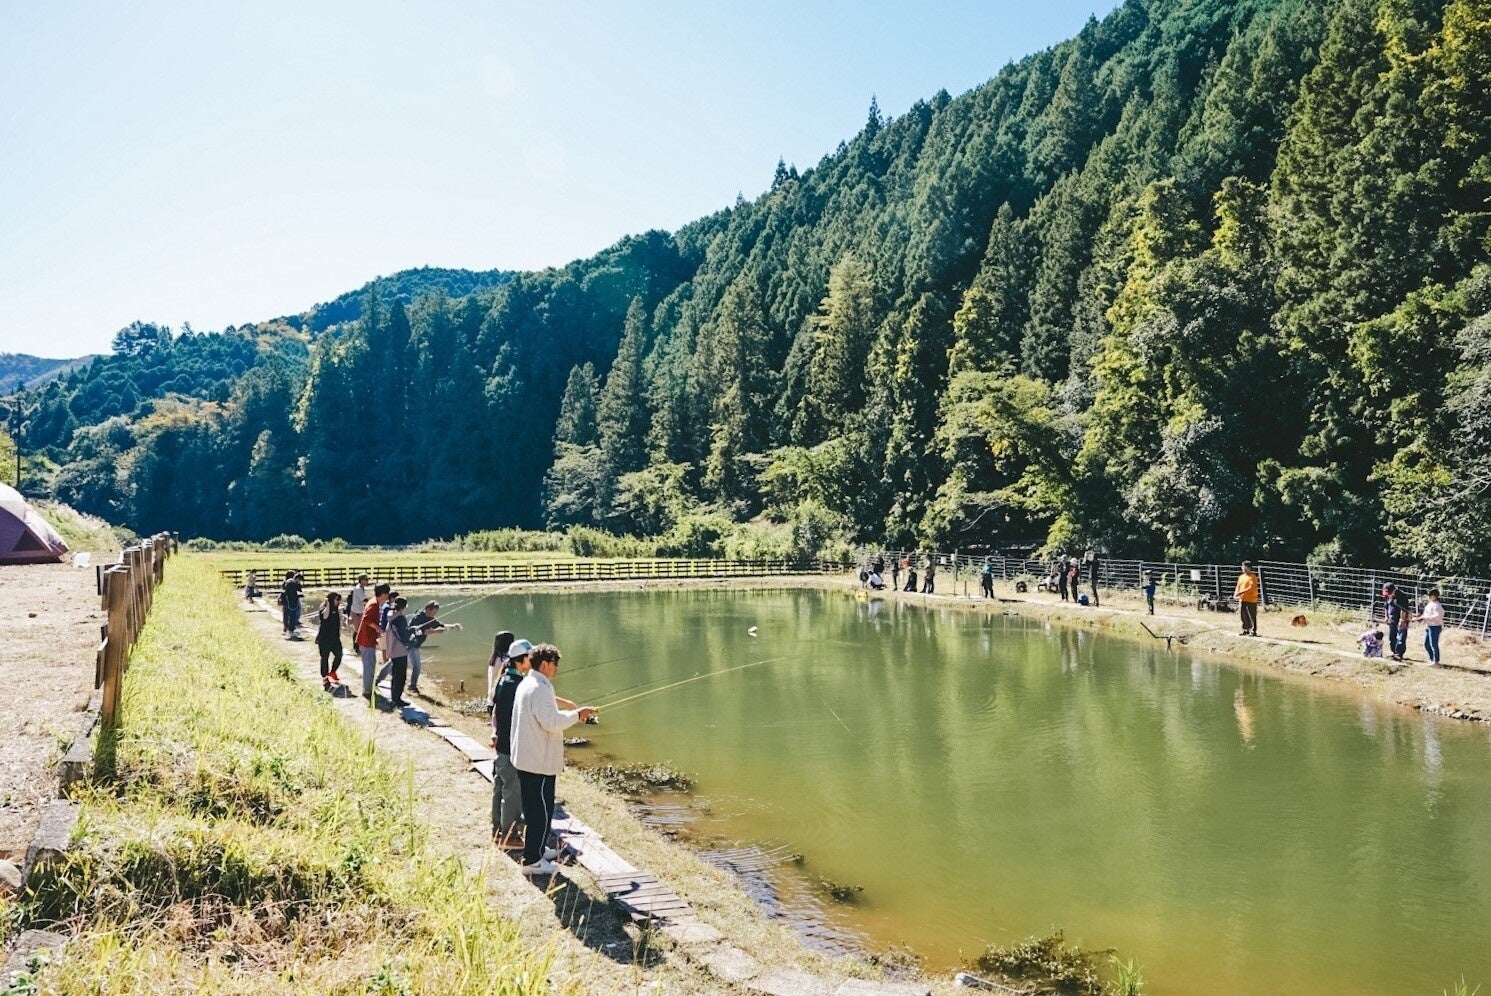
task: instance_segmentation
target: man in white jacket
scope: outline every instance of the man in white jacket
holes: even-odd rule
[[[561,656],[557,648],[550,644],[538,644],[528,653],[532,667],[517,689],[513,709],[511,735],[511,760],[520,780],[525,826],[525,836],[522,872],[526,875],[551,875],[558,871],[553,859],[558,854],[546,844],[552,818],[557,777],[563,766],[563,731],[574,723],[587,721],[598,712],[592,707],[575,707],[572,702],[557,700],[552,682],[559,668]]]

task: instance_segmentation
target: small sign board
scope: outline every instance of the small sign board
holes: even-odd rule
[[[1200,581],[1202,577],[1202,573],[1200,569],[1190,569],[1190,579],[1193,581]]]

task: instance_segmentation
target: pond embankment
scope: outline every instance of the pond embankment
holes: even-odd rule
[[[1262,612],[1259,619],[1259,638],[1240,636],[1236,617],[1174,602],[1158,604],[1155,616],[1147,615],[1142,597],[1136,593],[1103,589],[1099,608],[1060,601],[1056,594],[1016,591],[1012,582],[996,582],[994,599],[949,594],[877,593],[874,597],[902,599],[930,607],[983,613],[1007,612],[1098,630],[1154,644],[1170,636],[1169,648],[1225,663],[1274,669],[1291,676],[1322,679],[1407,708],[1477,722],[1491,721],[1491,649],[1473,632],[1446,628],[1442,642],[1444,666],[1430,667],[1423,657],[1421,627],[1412,627],[1405,662],[1363,658],[1354,641],[1364,631],[1383,626],[1335,609],[1312,610],[1307,607]],[[831,582],[847,589],[859,590],[853,578],[839,578]]]

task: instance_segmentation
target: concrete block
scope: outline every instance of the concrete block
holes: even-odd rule
[[[12,862],[5,860],[0,860],[0,895],[14,895],[20,891],[24,882],[21,869]]]
[[[52,800],[44,808],[40,826],[27,851],[23,868],[23,877],[28,881],[38,868],[63,859],[69,848],[72,833],[79,816],[79,805],[69,800]]]
[[[11,991],[18,977],[27,972],[27,964],[31,956],[39,951],[60,949],[67,941],[68,937],[57,933],[32,929],[24,931],[17,940],[0,974],[0,985],[5,993]]]
[[[926,985],[903,982],[871,981],[863,980],[847,980],[839,985],[834,991],[834,996],[931,996],[931,989]]]
[[[764,977],[747,982],[746,987],[753,991],[773,996],[834,996],[834,983],[798,970],[787,969],[775,971]]]
[[[761,965],[746,952],[727,944],[721,944],[698,955],[698,961],[714,975],[722,981],[733,983],[743,983],[761,974]]]
[[[661,928],[661,933],[675,943],[685,946],[702,946],[719,943],[725,937],[721,932],[709,925],[701,922],[688,920],[670,924]]]
[[[61,760],[59,771],[59,790],[64,797],[70,796],[76,787],[86,784],[91,779],[94,765],[95,742],[88,732],[84,732],[72,744]]]

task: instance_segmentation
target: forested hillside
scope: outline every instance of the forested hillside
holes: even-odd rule
[[[1220,557],[1249,553],[1407,561],[1438,569],[1486,569],[1491,502],[1491,272],[1491,0],[1210,0],[1126,3],[1067,42],[1018,62],[967,95],[938,94],[891,120],[872,107],[864,130],[808,170],[780,165],[769,191],[679,230],[627,238],[597,257],[488,286],[448,284],[412,301],[373,284],[361,308],[208,336],[148,337],[57,386],[23,396],[21,440],[56,459],[58,497],[146,532],[164,527],[224,538],[289,532],[388,543],[505,524],[592,524],[620,532],[682,532],[706,550],[728,518],[840,524],[861,538],[975,547],[1014,542],[1104,545],[1115,551]]]

